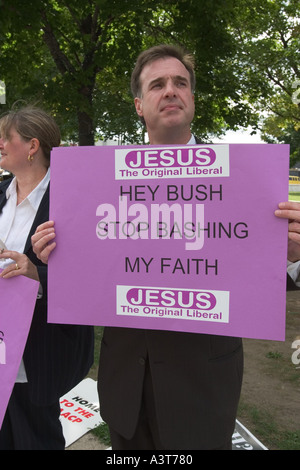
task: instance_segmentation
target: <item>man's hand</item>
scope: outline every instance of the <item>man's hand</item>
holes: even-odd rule
[[[288,230],[288,261],[295,262],[300,260],[300,202],[295,202],[289,201],[287,202],[283,202],[279,204],[279,209],[275,211],[275,215],[280,218],[286,219],[289,221]]]
[[[47,264],[49,256],[56,246],[56,244],[53,240],[55,239],[56,233],[55,235],[54,222],[52,221],[48,221],[38,226],[35,233],[31,238],[33,250],[37,257],[45,264]]]

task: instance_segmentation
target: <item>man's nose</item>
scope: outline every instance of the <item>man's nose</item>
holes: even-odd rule
[[[167,97],[176,96],[176,89],[175,85],[172,80],[168,80],[165,87],[165,96]]]

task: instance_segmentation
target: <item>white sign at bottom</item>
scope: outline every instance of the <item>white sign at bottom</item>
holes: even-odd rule
[[[99,400],[97,390],[97,382],[92,379],[88,378],[81,382],[69,392],[60,399],[61,411],[60,419],[62,424],[64,436],[66,442],[65,447],[67,447],[77,440],[89,431],[98,426],[103,422],[99,412]]]

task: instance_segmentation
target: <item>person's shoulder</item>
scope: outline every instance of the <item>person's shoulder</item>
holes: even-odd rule
[[[10,178],[5,179],[0,182],[0,191],[2,192],[6,190],[10,184],[13,178],[14,177],[8,177]]]

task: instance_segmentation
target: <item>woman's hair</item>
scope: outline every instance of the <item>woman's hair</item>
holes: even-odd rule
[[[133,71],[131,77],[131,90],[134,98],[137,97],[141,97],[141,89],[140,76],[144,67],[154,61],[164,58],[173,57],[179,60],[186,68],[190,75],[190,79],[192,92],[194,92],[195,84],[194,59],[192,55],[188,53],[183,49],[177,46],[165,44],[152,47],[144,51],[139,55]]]
[[[29,141],[35,137],[39,142],[44,155],[44,156],[50,165],[50,153],[53,147],[59,147],[61,138],[59,127],[51,116],[41,109],[34,107],[28,107],[30,106],[17,110],[13,110],[0,117],[0,136],[9,139],[11,129],[14,128],[25,141]]]

